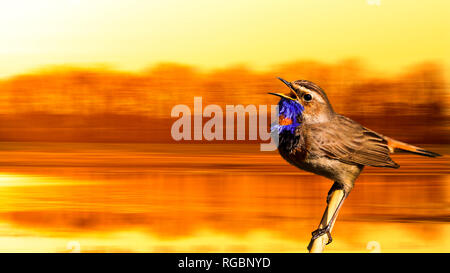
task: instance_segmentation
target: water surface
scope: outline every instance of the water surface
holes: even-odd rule
[[[84,144],[64,143],[2,143],[0,165],[0,251],[7,252],[271,252],[305,252],[312,232],[318,225],[326,205],[325,200],[331,181],[296,169],[284,162],[276,152],[259,152],[257,145]],[[450,252],[450,167],[446,156],[436,159],[405,155],[397,155],[393,159],[402,166],[397,170],[374,168],[366,168],[343,207],[333,232],[334,242],[326,248],[328,252]],[[427,146],[437,152],[448,154],[450,148],[443,146]]]

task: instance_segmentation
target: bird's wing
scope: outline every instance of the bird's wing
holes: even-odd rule
[[[312,132],[311,145],[320,150],[327,157],[338,160],[345,163],[381,167],[399,168],[399,165],[392,160],[389,155],[390,152],[387,141],[383,136],[364,127],[350,119],[343,116],[337,115],[335,120],[326,126],[312,126]]]

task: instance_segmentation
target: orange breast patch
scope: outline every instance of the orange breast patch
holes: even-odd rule
[[[288,118],[286,118],[282,115],[280,115],[279,118],[279,125],[288,125],[292,124],[292,120]]]

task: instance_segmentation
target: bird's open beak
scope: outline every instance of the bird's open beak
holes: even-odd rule
[[[267,93],[269,94],[277,96],[291,100],[299,102],[299,99],[296,92],[295,91],[292,86],[291,83],[279,77],[278,78],[278,79],[288,86],[290,90],[290,94],[272,93]],[[297,99],[297,100],[291,97],[292,93]]]
[[[285,80],[280,77],[276,77],[285,84],[292,90],[292,86],[291,83]]]
[[[277,93],[275,93],[269,92],[268,94],[269,94],[277,96],[291,100],[295,100],[294,101],[296,100],[285,94]]]

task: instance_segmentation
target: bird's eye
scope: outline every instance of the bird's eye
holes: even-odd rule
[[[312,99],[312,95],[310,94],[305,94],[303,97],[304,100],[307,101],[311,101]]]

